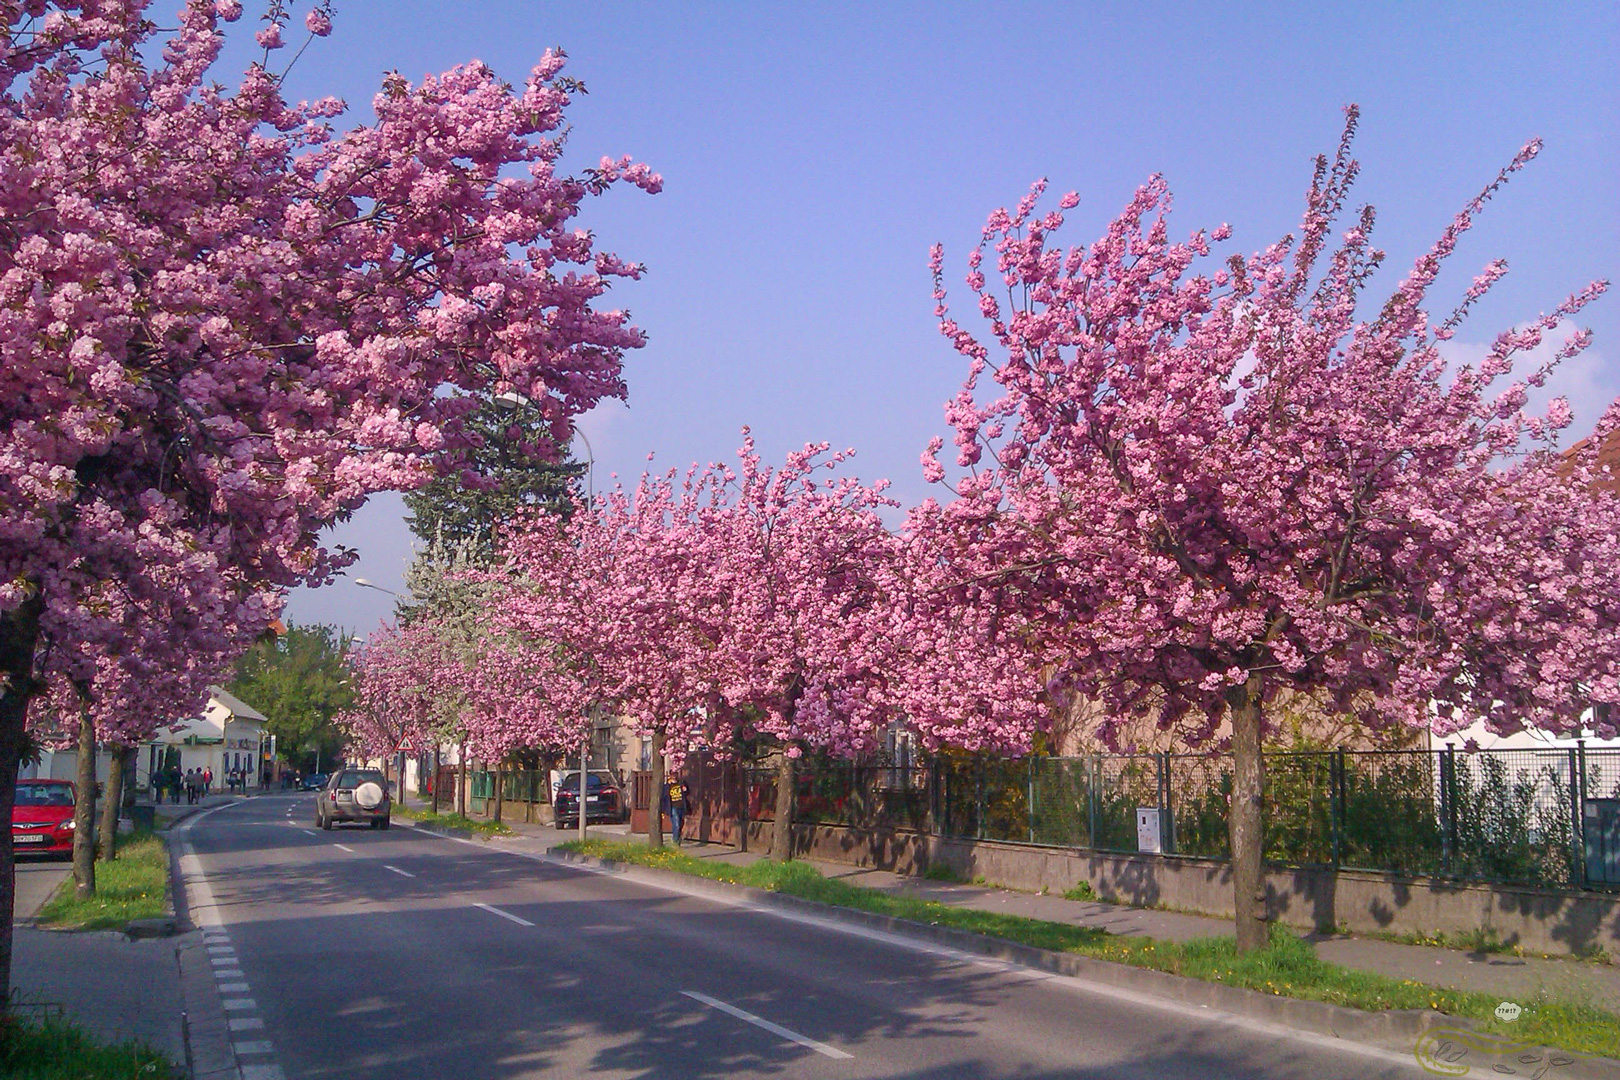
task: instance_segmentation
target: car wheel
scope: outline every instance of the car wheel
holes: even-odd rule
[[[320,824],[323,830],[330,831],[334,825],[331,817],[323,818]]]

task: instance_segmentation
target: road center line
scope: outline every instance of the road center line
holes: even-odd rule
[[[732,1005],[698,992],[682,989],[681,994],[708,1006],[764,1029],[786,1040],[813,1050],[822,1055],[836,1059],[851,1059],[852,1055],[837,1048],[802,1035]]]
[[[385,864],[383,868],[396,874],[409,878],[413,878],[417,875],[391,865]]]
[[[473,906],[484,910],[523,926],[528,927],[534,927],[533,923],[520,917],[488,904],[476,902]]]
[[[308,829],[301,828],[300,831],[310,836],[315,836],[318,834],[312,830]]]
[[[333,846],[337,849],[350,853],[354,853],[354,849],[342,844],[334,844]]]

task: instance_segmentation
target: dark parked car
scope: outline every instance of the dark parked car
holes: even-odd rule
[[[329,778],[329,774],[321,773],[314,773],[303,778],[300,783],[300,790],[307,791],[318,791],[324,788]]]
[[[387,781],[383,773],[375,769],[345,768],[332,774],[324,790],[317,795],[316,820],[318,827],[329,830],[336,822],[364,822],[374,829],[389,829],[391,802]]]
[[[16,785],[11,830],[13,849],[16,854],[34,853],[71,854],[74,836],[75,786],[70,781],[46,779],[19,780]]]
[[[587,783],[587,822],[618,822],[624,820],[624,801],[619,783],[608,773],[590,772]],[[558,828],[578,827],[578,772],[563,776],[554,798],[555,821]]]

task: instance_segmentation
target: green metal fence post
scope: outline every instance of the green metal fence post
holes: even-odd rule
[[[984,774],[984,759],[981,753],[975,756],[975,836],[982,841],[986,835],[986,812]]]
[[[1160,803],[1163,819],[1161,825],[1162,849],[1165,854],[1174,853],[1176,849],[1175,840],[1174,814],[1172,802],[1171,769],[1173,758],[1169,751],[1161,752],[1161,788]]]
[[[1035,786],[1034,782],[1035,764],[1035,756],[1032,751],[1027,760],[1028,767],[1026,801],[1026,813],[1028,824],[1028,840],[1032,845],[1035,841]]]
[[[1448,877],[1453,875],[1456,858],[1456,804],[1455,748],[1447,746],[1440,755],[1442,831],[1442,875]]]
[[[1097,849],[1097,777],[1099,760],[1097,754],[1086,757],[1088,808],[1088,848]]]
[[[1335,870],[1340,867],[1343,854],[1343,832],[1346,812],[1345,803],[1345,777],[1346,761],[1344,749],[1340,748],[1334,751],[1330,764],[1330,782],[1331,788],[1330,803],[1332,863]]]
[[[1573,888],[1582,888],[1585,884],[1585,851],[1582,816],[1585,797],[1585,739],[1577,741],[1577,747],[1568,750],[1571,782],[1571,852],[1570,883]]]

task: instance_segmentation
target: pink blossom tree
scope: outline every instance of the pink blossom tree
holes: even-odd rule
[[[266,65],[252,66],[234,93],[209,82],[227,22],[241,16],[239,0],[188,0],[174,32],[161,40],[142,0],[0,0],[0,222],[0,626],[0,811],[8,810],[29,706],[54,679],[93,689],[100,658],[141,653],[145,664],[187,669],[264,630],[289,586],[323,582],[348,556],[321,548],[316,535],[379,490],[414,487],[456,463],[469,446],[460,425],[468,400],[441,391],[522,392],[563,432],[573,415],[623,391],[621,353],[644,340],[621,311],[596,308],[608,285],[641,269],[594,249],[591,234],[572,225],[582,200],[621,180],[655,192],[660,178],[628,159],[606,159],[577,180],[558,171],[563,113],[574,85],[561,74],[563,56],[549,52],[518,89],[476,62],[415,85],[391,73],[373,103],[377,119],[337,136],[328,122],[344,108],[336,99],[289,106]],[[12,883],[10,847],[0,845],[0,1000],[9,984]],[[258,38],[267,58],[282,43],[283,6]],[[167,716],[195,708],[206,673],[170,703]],[[324,8],[305,23],[315,36],[331,30]]]
[[[1478,366],[1448,365],[1441,347],[1506,266],[1488,265],[1450,316],[1432,321],[1425,308],[1438,271],[1492,194],[1539,149],[1533,142],[1463,211],[1370,318],[1358,303],[1382,255],[1370,246],[1370,208],[1336,239],[1332,233],[1358,169],[1348,150],[1357,117],[1353,109],[1336,159],[1318,161],[1299,235],[1205,272],[1195,266],[1229,230],[1170,240],[1166,185],[1155,176],[1094,245],[1064,249],[1051,239],[1075,197],[1038,214],[1039,184],[1015,210],[992,214],[966,280],[990,332],[985,342],[953,319],[936,284],[942,330],[970,365],[966,385],[946,409],[963,475],[949,504],[920,511],[913,524],[950,561],[988,649],[1031,649],[1025,672],[1045,672],[1004,705],[986,693],[986,708],[1015,715],[1054,690],[1102,699],[1118,717],[1148,714],[1198,740],[1228,725],[1236,769],[1229,830],[1239,948],[1254,949],[1268,940],[1262,866],[1262,744],[1270,706],[1285,687],[1309,691],[1371,723],[1452,731],[1480,719],[1496,731],[1572,729],[1587,706],[1620,698],[1620,504],[1590,489],[1596,450],[1578,459],[1574,484],[1559,478],[1556,439],[1571,417],[1561,398],[1536,415],[1526,411],[1527,393],[1590,339],[1578,330],[1528,372],[1523,357],[1605,288],[1592,284],[1524,326],[1501,334]],[[931,479],[944,482],[937,438],[924,459]],[[1620,408],[1609,407],[1593,447],[1620,422]]]
[[[614,708],[651,742],[653,804],[649,818],[649,842],[662,845],[662,822],[658,807],[666,753],[678,761],[703,727],[714,698],[712,667],[707,661],[715,633],[715,591],[702,560],[698,516],[715,498],[711,474],[692,469],[685,476],[644,474],[633,492],[617,488],[589,504],[579,500],[568,520],[542,515],[509,533],[506,585],[490,605],[491,621],[520,643],[513,647],[534,657],[531,677],[553,688],[540,692],[556,700],[574,702],[582,721],[590,708]]]
[[[718,592],[721,616],[702,662],[712,668],[721,708],[715,718],[732,728],[767,737],[780,749],[771,853],[778,859],[792,859],[791,828],[796,799],[796,761],[810,748],[852,757],[877,745],[905,708],[895,667],[902,659],[899,612],[904,593],[898,540],[885,526],[877,510],[897,504],[883,494],[887,482],[866,486],[854,477],[835,475],[854,451],[830,452],[829,444],[810,444],[788,456],[779,468],[764,463],[747,428],[737,470],[721,473],[725,497],[705,511],[701,531],[705,582]]]

